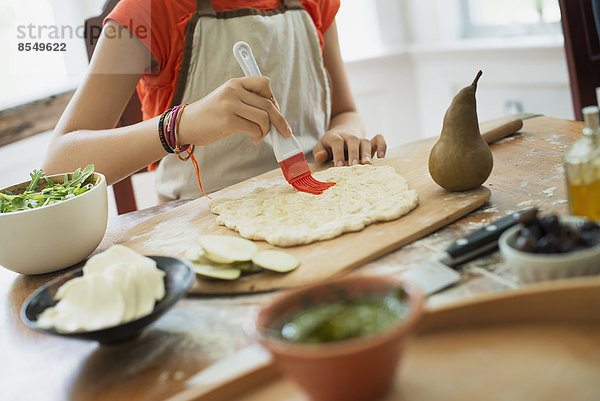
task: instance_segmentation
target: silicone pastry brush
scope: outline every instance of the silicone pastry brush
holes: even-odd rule
[[[297,190],[317,195],[336,184],[331,182],[321,182],[315,179],[312,175],[305,156],[297,139],[292,134],[288,139],[278,133],[275,127],[271,123],[269,134],[272,144],[275,156],[280,166],[286,180]],[[236,59],[246,76],[260,76],[262,75],[253,55],[250,47],[247,43],[240,41],[235,44],[233,48],[233,52]]]

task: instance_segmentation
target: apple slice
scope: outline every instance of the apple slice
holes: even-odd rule
[[[257,246],[254,242],[241,238],[231,236],[213,235],[202,235],[197,239],[202,247],[207,258],[217,263],[221,263],[225,264],[239,262],[243,262],[251,260],[254,255],[258,250]]]
[[[252,262],[264,269],[281,273],[285,273],[296,269],[299,265],[299,260],[294,256],[286,252],[272,249],[268,249],[257,252],[252,258]]]

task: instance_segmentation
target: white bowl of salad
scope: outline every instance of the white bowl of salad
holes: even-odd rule
[[[100,243],[105,233],[108,219],[108,205],[106,179],[102,174],[94,172],[94,165],[89,165],[85,168],[69,173],[46,176],[42,170],[35,170],[30,173],[32,179],[0,190],[0,265],[10,270],[23,274],[42,274],[56,271],[77,264],[93,252]]]

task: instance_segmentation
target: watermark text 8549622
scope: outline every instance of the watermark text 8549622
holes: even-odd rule
[[[18,42],[17,45],[17,51],[31,52],[33,51],[38,52],[42,52],[46,51],[51,52],[62,52],[66,51],[66,42]]]

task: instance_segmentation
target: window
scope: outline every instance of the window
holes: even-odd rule
[[[400,45],[405,39],[401,0],[342,0],[339,11],[336,17],[341,53],[344,60],[349,61],[384,55]]]
[[[365,56],[365,54],[371,55],[382,52],[382,42],[379,30],[377,28],[377,11],[375,6],[371,0],[356,0],[352,2],[346,2],[342,1],[336,19],[339,37],[341,53],[345,60],[357,59]],[[365,25],[372,29],[364,29]]]
[[[463,23],[463,36],[467,37],[531,35],[542,34],[561,34],[560,22],[561,16],[558,0],[461,0]]]

